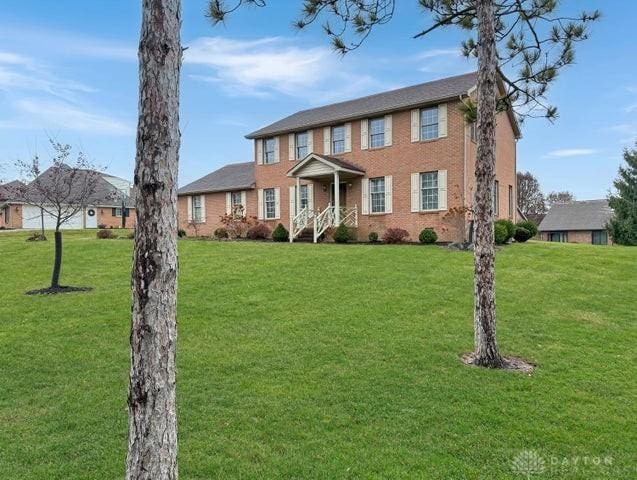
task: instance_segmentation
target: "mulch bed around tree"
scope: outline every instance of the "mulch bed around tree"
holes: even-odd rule
[[[535,370],[536,365],[521,358],[517,357],[501,357],[504,363],[503,370],[508,370],[519,371],[525,373],[531,373]],[[461,359],[464,364],[471,366],[480,367],[480,366],[474,364],[474,352],[462,355]]]
[[[87,292],[92,290],[92,287],[82,287],[64,286],[60,286],[55,288],[50,287],[39,289],[27,291],[25,295],[51,295],[64,293],[77,292]]]

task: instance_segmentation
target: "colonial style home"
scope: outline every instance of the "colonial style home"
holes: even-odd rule
[[[342,223],[352,228],[359,240],[366,240],[370,231],[382,235],[388,228],[404,228],[415,241],[423,228],[433,228],[441,241],[459,241],[468,238],[475,179],[474,173],[476,152],[475,126],[467,122],[461,108],[468,98],[476,96],[476,73],[471,73],[298,112],[246,135],[254,144],[254,162],[230,165],[210,174],[180,190],[180,227],[189,229],[196,221],[199,233],[208,234],[218,227],[220,215],[236,211],[234,207],[241,204],[244,213],[256,217],[273,228],[281,222],[289,229],[292,241],[304,232],[311,232],[315,240],[325,231]],[[496,170],[494,205],[496,217],[516,220],[516,142],[521,134],[512,112],[502,112],[497,115]]]
[[[543,219],[538,228],[540,238],[545,241],[556,242],[585,243],[589,244],[606,245],[610,243],[606,227],[613,214],[607,200],[602,199],[597,200],[575,201],[570,203],[554,205]]]

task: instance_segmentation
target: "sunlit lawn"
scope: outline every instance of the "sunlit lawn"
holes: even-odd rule
[[[534,375],[469,368],[458,357],[472,348],[472,255],[436,247],[241,243],[184,240],[180,242],[178,376],[179,452],[181,479],[233,478],[401,478],[480,479],[521,478],[512,471],[512,460],[522,451],[533,450],[545,459],[544,472],[535,478],[637,479],[637,358],[637,249],[536,243],[509,246],[497,253],[498,336],[503,353],[525,357],[539,365]],[[95,287],[92,292],[43,297],[24,296],[26,290],[47,286],[51,265],[53,242],[26,243],[26,234],[0,233],[0,353],[0,474],[7,479],[110,479],[123,478],[126,440],[131,240],[96,240],[94,231],[65,233],[64,284]]]

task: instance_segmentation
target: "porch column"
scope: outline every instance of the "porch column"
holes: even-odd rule
[[[296,178],[295,205],[296,210],[295,214],[298,214],[300,210],[301,200],[301,189],[300,178],[298,175]]]
[[[336,226],[340,225],[340,188],[339,173],[336,169],[334,172],[334,203],[335,213],[334,217]]]

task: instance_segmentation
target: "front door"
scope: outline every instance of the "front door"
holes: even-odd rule
[[[347,183],[343,182],[339,184],[339,201],[340,207],[344,207],[347,205],[346,200]],[[330,201],[332,205],[335,205],[334,190],[334,183],[331,184],[330,193]]]

